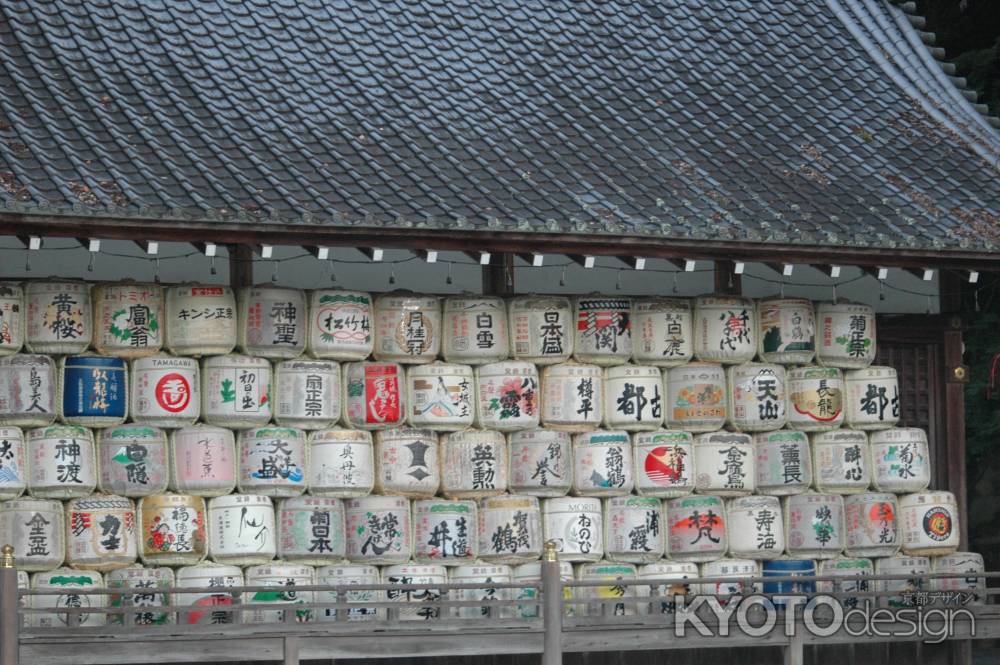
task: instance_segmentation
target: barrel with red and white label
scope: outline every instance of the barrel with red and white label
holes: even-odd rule
[[[167,428],[182,427],[193,424],[201,415],[200,375],[198,363],[195,359],[161,355],[150,356],[132,361],[131,390],[131,413],[134,420]]]
[[[420,295],[407,292],[395,292],[378,296],[375,300],[375,333],[373,355],[377,361],[411,364],[422,364],[434,361],[440,352],[442,319],[440,299],[436,296]]]
[[[709,495],[691,495],[666,501],[664,511],[667,528],[667,553],[669,558],[676,561],[703,562],[721,558],[726,554],[728,547],[726,512],[722,497]]]
[[[50,356],[18,353],[0,358],[0,421],[5,425],[25,427],[38,427],[52,424],[58,415],[56,365]]]
[[[331,429],[312,432],[309,436],[309,455],[310,459],[308,483],[309,493],[315,496],[342,498],[355,498],[369,494],[374,486],[374,457],[372,436],[370,432],[357,430]]]
[[[489,430],[466,430],[442,435],[440,445],[441,493],[448,498],[466,498],[471,499],[502,494],[506,492],[508,484],[508,464],[507,441],[502,433]]]
[[[0,282],[0,357],[21,352],[24,343],[26,323],[24,289],[21,284],[14,282]]]
[[[279,559],[313,565],[327,565],[342,560],[345,553],[345,514],[343,504],[339,499],[307,496],[282,499],[278,504],[276,513],[278,532],[277,542]]]
[[[176,585],[181,588],[205,589],[199,592],[175,594],[172,599],[175,606],[188,609],[178,610],[177,623],[181,625],[232,624],[237,621],[237,614],[228,610],[234,605],[233,594],[225,589],[244,585],[243,571],[238,567],[231,565],[221,565],[207,562],[205,563],[179,568],[176,573]]]
[[[343,369],[343,422],[350,429],[379,430],[400,427],[406,422],[406,395],[404,371],[401,365],[393,363],[356,362],[344,364]]]
[[[101,430],[96,443],[99,473],[98,478],[98,489],[103,492],[131,497],[140,497],[164,492],[168,485],[169,460],[166,433],[157,427],[141,424],[128,424]]]
[[[139,525],[139,555],[145,565],[190,565],[200,563],[208,553],[208,541],[206,531],[206,505],[203,498],[188,495],[172,494],[161,494],[141,498],[138,503],[137,518]]]
[[[678,430],[660,430],[652,432],[640,432],[633,435],[633,451],[635,467],[635,490],[638,495],[671,498],[686,495],[694,491],[695,484],[694,451],[693,437],[690,433]]]
[[[168,288],[166,294],[166,323],[165,348],[177,356],[221,355],[231,353],[237,344],[237,309],[235,295],[230,287],[216,285],[179,285]]]
[[[844,421],[844,382],[841,369],[829,367],[806,366],[791,369],[787,371],[788,391],[788,427],[795,430],[811,432],[826,431],[837,429]]]
[[[846,543],[843,496],[833,494],[821,494],[811,492],[783,498],[784,515],[787,544],[788,556],[815,559],[830,559],[840,555]]]
[[[309,292],[309,327],[306,339],[306,353],[313,357],[341,361],[354,361],[363,360],[371,354],[374,339],[373,328],[374,313],[370,294],[362,292],[331,289],[322,289]]]
[[[125,282],[117,284],[99,284],[94,286],[92,293],[94,316],[94,348],[99,354],[127,358],[136,358],[157,353],[162,346],[165,314],[163,289],[157,284],[142,284]]]
[[[284,427],[265,427],[240,431],[237,441],[239,456],[237,486],[241,492],[256,493],[274,497],[300,496],[306,489],[309,461],[305,434],[302,430]]]
[[[633,300],[632,309],[633,359],[636,364],[663,367],[671,367],[689,362],[693,354],[693,319],[690,300],[675,298],[641,298]]]
[[[304,351],[308,320],[305,295],[301,290],[268,286],[257,286],[239,290],[238,302],[239,313],[238,342],[240,350],[248,355],[274,359],[284,359],[297,357]]]
[[[921,556],[934,557],[947,555],[956,551],[959,545],[960,533],[958,507],[954,495],[945,491],[932,491],[903,495],[899,500],[900,519],[902,536],[901,545],[903,553],[912,556]]]
[[[60,281],[56,282],[28,282],[24,292],[27,308],[25,345],[28,350],[34,353],[63,354],[83,353],[90,345],[93,335],[93,318],[89,284],[82,282]]]
[[[697,472],[695,479],[696,491],[702,493],[728,497],[748,495],[754,493],[756,480],[756,454],[753,438],[748,434],[729,432],[714,432],[696,435],[694,442],[694,455]]]
[[[276,391],[274,414],[275,422],[281,426],[302,428],[308,430],[324,429],[335,425],[341,416],[341,373],[339,365],[333,361],[298,359],[276,362],[274,370],[274,383]]]
[[[573,352],[574,332],[573,309],[569,299],[560,296],[538,295],[527,295],[513,298],[509,301],[508,312],[512,357],[517,360],[533,363],[540,366],[555,364],[567,361]]]
[[[510,458],[509,472],[510,476],[509,487],[512,493],[545,497],[566,495],[571,487],[573,466],[571,437],[569,433],[550,429],[534,429],[510,433],[508,442]]]
[[[413,501],[414,547],[413,557],[415,561],[423,563],[433,563],[448,566],[467,564],[474,562],[479,552],[478,525],[478,512],[475,500],[449,500],[434,498]]]
[[[603,419],[603,370],[598,366],[569,362],[547,367],[543,370],[541,382],[542,391],[541,412],[541,423],[543,427],[565,431],[578,432],[593,430],[599,426]]]
[[[507,307],[502,298],[493,296],[453,296],[444,299],[443,332],[441,353],[446,362],[463,363],[474,365],[501,361],[507,358],[509,354]]]
[[[634,469],[631,442],[627,432],[619,430],[599,430],[576,435],[573,446],[574,464],[572,493],[577,496],[618,496],[630,494],[634,486]]]
[[[89,429],[73,426],[54,425],[49,427],[34,429],[27,432],[28,471],[28,492],[36,498],[68,499],[90,495],[96,487],[98,473],[93,434]]]
[[[235,437],[232,430],[208,425],[197,425],[173,431],[170,436],[171,445],[170,488],[176,492],[206,497],[225,495],[233,491],[236,484],[237,455]]]
[[[576,298],[574,310],[575,322],[574,357],[580,362],[605,366],[622,364],[628,361],[633,352],[631,313],[632,304],[631,299],[595,294]]]
[[[871,558],[891,556],[899,552],[900,542],[898,527],[899,510],[895,495],[888,493],[862,493],[849,495],[844,498],[845,521],[846,535],[845,552],[847,556]]]
[[[270,362],[263,358],[231,354],[207,358],[202,361],[202,417],[206,423],[225,427],[240,428],[259,427],[265,425],[272,419],[272,368]]]
[[[800,431],[778,430],[779,431],[756,433],[754,437],[756,456],[756,491],[761,494],[776,496],[802,493],[808,489],[813,480],[812,456],[807,435]]]
[[[842,300],[835,302],[821,302],[816,305],[817,331],[817,347],[816,360],[819,365],[849,369],[857,369],[866,367],[872,363],[876,354],[876,321],[874,309],[869,305]]]
[[[758,327],[756,323],[756,306],[752,300],[736,296],[701,296],[695,300],[694,319],[694,356],[700,361],[732,364],[752,361],[757,352]]]
[[[606,369],[604,380],[604,426],[610,429],[623,429],[627,431],[648,431],[660,428],[663,423],[663,385],[660,369],[654,366],[622,365]]]
[[[67,501],[65,521],[66,529],[66,564],[76,569],[87,570],[108,571],[134,564],[137,557],[137,528],[135,507],[130,499],[119,496],[99,494]]]
[[[538,373],[534,365],[523,361],[508,361],[483,365],[476,370],[476,401],[477,405],[476,422],[480,427],[504,432],[538,427],[540,416],[540,397]]]

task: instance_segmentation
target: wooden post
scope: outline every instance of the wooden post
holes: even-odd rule
[[[946,427],[945,431],[947,455],[947,478],[948,488],[955,496],[961,518],[967,516],[966,459],[965,392],[969,371],[963,363],[962,321],[960,317],[954,316],[949,319],[948,327],[943,331],[943,348],[945,379],[944,395]],[[968,547],[967,519],[960,519],[960,549],[965,551]]]
[[[544,647],[542,665],[562,665],[562,630],[563,608],[563,591],[556,542],[551,540],[546,542],[541,577],[541,589],[543,605]]]
[[[228,245],[229,261],[230,285],[236,293],[237,289],[253,286],[253,262],[254,256],[253,249],[250,245],[235,244],[233,245]]]
[[[510,296],[514,294],[514,269],[515,255],[511,253],[494,254],[494,261],[489,265],[483,267],[483,293],[489,295]]]
[[[5,544],[2,549],[2,561],[0,561],[0,665],[18,665],[19,659],[19,632],[20,622],[17,577],[13,554],[13,547]]]
[[[735,262],[730,260],[717,260],[714,265],[715,267],[715,286],[714,291],[717,294],[734,295],[742,295],[742,288],[741,275],[735,273]]]
[[[300,661],[299,656],[299,638],[296,636],[285,636],[283,639],[283,661],[284,665],[299,665]]]

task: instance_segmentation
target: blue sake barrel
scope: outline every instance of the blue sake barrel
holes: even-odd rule
[[[91,427],[107,427],[121,424],[126,420],[128,397],[127,362],[122,358],[88,356],[68,356],[60,362],[60,390],[59,401],[62,420],[68,424]]]
[[[762,562],[762,577],[786,577],[790,576],[803,577],[816,577],[816,565],[814,560],[781,558]],[[807,593],[814,593],[816,589],[816,581],[780,581],[770,582],[764,581],[763,590],[764,594],[793,595]],[[772,599],[776,607],[784,606],[783,602]]]

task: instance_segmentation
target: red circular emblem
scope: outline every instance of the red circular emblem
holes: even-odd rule
[[[191,398],[190,386],[186,377],[178,373],[169,373],[160,378],[155,389],[155,396],[158,404],[165,410],[171,413],[179,413],[187,407]]]

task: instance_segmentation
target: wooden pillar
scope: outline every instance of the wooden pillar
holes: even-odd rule
[[[249,287],[253,285],[253,261],[254,255],[252,246],[247,245],[238,244],[236,245],[228,245],[229,261],[230,285],[234,291],[245,287]]]
[[[730,260],[716,260],[714,264],[715,272],[715,286],[714,291],[716,294],[735,295],[742,295],[742,286],[741,275],[735,273],[735,262]]]
[[[19,659],[19,636],[20,622],[17,577],[13,555],[13,546],[4,543],[0,568],[0,665],[18,665]]]
[[[961,550],[968,550],[967,514],[966,457],[965,392],[969,371],[963,363],[962,321],[959,316],[951,316],[943,335],[943,348],[945,379],[945,405],[948,489],[955,495],[959,510],[960,520]]]
[[[483,267],[483,280],[482,289],[484,294],[504,296],[510,296],[514,294],[514,267],[515,255],[510,253],[495,254],[491,264]]]

